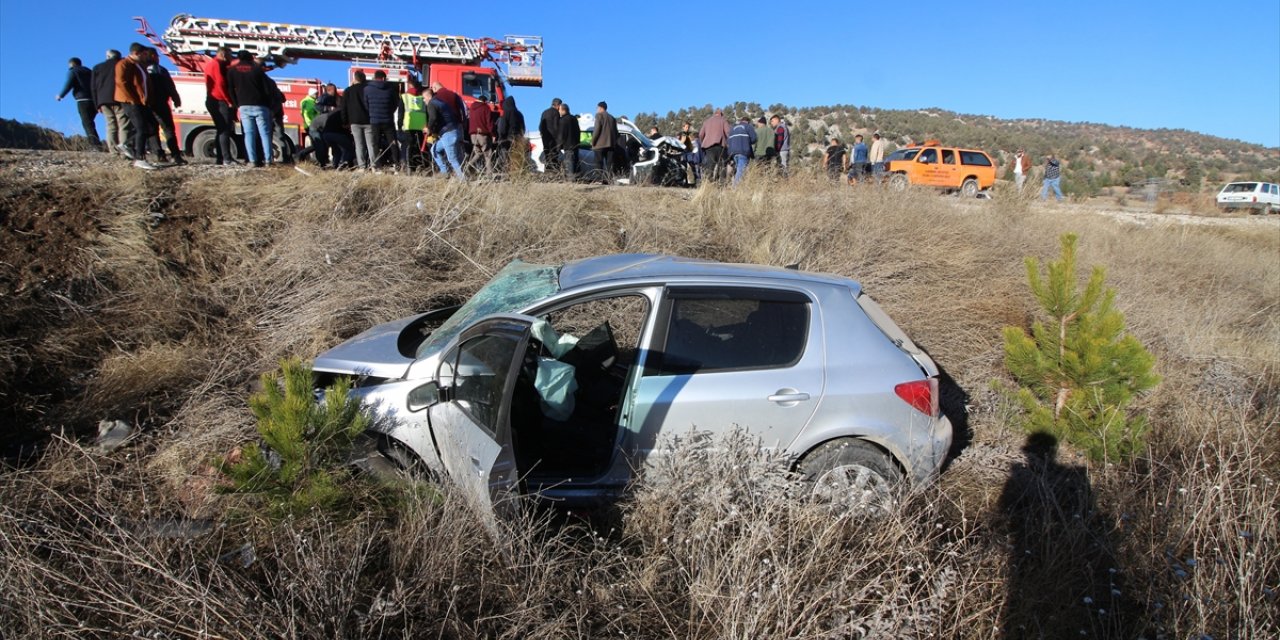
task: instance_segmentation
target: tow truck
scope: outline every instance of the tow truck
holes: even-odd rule
[[[154,32],[144,17],[134,17],[139,24],[137,30],[179,69],[172,74],[183,104],[173,109],[180,146],[198,161],[215,159],[216,130],[205,108],[205,80],[201,69],[220,47],[250,52],[271,71],[308,59],[350,62],[349,79],[358,69],[370,77],[376,69],[385,71],[389,81],[404,83],[412,78],[424,84],[437,81],[462,97],[468,106],[482,96],[495,105],[502,105],[507,85],[541,87],[543,45],[541,36],[508,35],[501,39],[319,26],[200,17],[179,13],[161,35]],[[318,79],[274,78],[284,96],[285,143],[296,148],[305,135],[299,105],[311,88],[322,92],[324,83]],[[243,147],[231,150],[243,158]],[[277,147],[277,154],[292,150]]]

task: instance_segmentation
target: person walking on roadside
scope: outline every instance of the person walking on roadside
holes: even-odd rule
[[[731,129],[728,139],[727,150],[733,161],[735,169],[732,185],[737,186],[744,177],[757,141],[757,137],[748,117],[744,115],[739,120]]]
[[[494,121],[491,116],[491,109],[485,96],[481,96],[471,105],[468,117],[468,133],[472,148],[472,155],[469,164],[487,175],[493,171],[492,158],[494,147]]]
[[[715,182],[719,182],[724,178],[725,156],[725,145],[730,133],[730,128],[724,116],[722,109],[716,109],[711,117],[704,122],[698,133],[698,138],[704,157],[704,167],[710,167],[710,179]]]
[[[345,121],[349,127],[354,140],[354,145],[356,157],[356,169],[366,171],[370,170],[373,157],[372,150],[373,145],[369,114],[365,105],[362,95],[367,87],[366,77],[363,71],[356,70],[353,74],[353,83],[343,93],[343,98],[342,102]]]
[[[863,140],[863,136],[859,134],[854,137],[854,144],[851,151],[852,158],[850,164],[849,178],[854,181],[859,181],[865,178],[870,172],[870,164],[869,149]]]
[[[766,119],[762,116],[757,119],[755,131],[756,141],[754,151],[754,161],[767,163],[772,161],[776,156],[775,140],[772,129],[768,127]]]
[[[770,123],[774,130],[775,148],[777,151],[780,168],[784,177],[788,175],[789,165],[789,160],[791,149],[791,138],[789,128],[779,115],[775,115],[770,118]]]
[[[120,149],[125,156],[134,158],[134,167],[146,170],[153,170],[157,167],[146,161],[146,146],[149,133],[154,127],[154,120],[147,106],[147,78],[144,69],[147,47],[137,42],[130,44],[129,55],[121,59],[115,69],[115,83],[114,94],[116,102],[123,104],[132,128],[130,142]]]
[[[873,141],[870,148],[869,160],[871,164],[872,173],[878,176],[883,172],[884,168],[883,164],[886,153],[886,148],[887,144],[880,134],[877,132],[873,134]]]
[[[840,142],[838,138],[832,137],[823,157],[822,164],[826,169],[829,176],[834,179],[838,179],[847,171],[848,165],[847,150]]]
[[[399,123],[399,113],[403,106],[397,86],[387,81],[385,71],[380,69],[375,71],[373,81],[367,84],[361,95],[365,108],[368,113],[372,138],[372,159],[369,163],[375,168],[389,164],[394,165],[398,154],[387,156],[393,145],[397,143]]]
[[[558,107],[559,115],[556,125],[556,138],[563,155],[563,165],[566,178],[570,183],[576,181],[579,171],[579,141],[581,133],[578,118],[571,113],[568,105],[562,102]]]
[[[400,144],[400,163],[402,171],[406,173],[422,166],[422,149],[427,120],[426,100],[422,95],[421,86],[416,82],[410,82],[405,93],[400,96],[401,104],[401,121],[398,135]]]
[[[163,138],[174,164],[183,165],[187,164],[178,143],[176,125],[171,107],[181,107],[181,99],[170,73],[160,63],[158,51],[149,47],[147,72],[149,81],[148,90],[148,105],[156,119],[159,127],[158,136],[151,138],[151,145],[160,160],[165,161],[160,138]]]
[[[456,95],[450,92],[442,97],[445,91],[439,83],[433,83],[428,96],[427,109],[428,113],[427,124],[432,136],[436,140],[432,149],[433,158],[441,175],[448,177],[451,166],[456,177],[462,181],[466,180],[463,170],[459,137],[462,126],[461,116],[453,99]]]
[[[550,107],[543,111],[540,117],[539,128],[539,133],[543,143],[543,154],[545,170],[548,175],[557,175],[560,171],[560,153],[562,148],[557,137],[558,126],[560,114],[561,99],[557,97],[552,99]]]
[[[597,106],[597,110],[592,135],[592,149],[595,155],[597,167],[600,171],[606,184],[612,184],[616,157],[615,148],[619,141],[619,135],[616,120],[608,111],[607,101],[600,101]]]
[[[273,161],[272,135],[273,123],[271,112],[273,92],[265,72],[254,60],[253,55],[247,51],[239,51],[236,56],[236,62],[227,67],[228,92],[233,105],[237,110],[244,134],[244,143],[248,159],[256,167],[264,167]]]
[[[514,170],[523,171],[527,165],[528,155],[528,144],[526,136],[527,126],[524,116],[517,107],[514,97],[508,96],[503,99],[501,116],[497,119],[496,130],[498,141],[498,169],[509,171]]]
[[[227,88],[226,70],[231,60],[231,51],[226,47],[220,47],[213,56],[203,65],[202,70],[205,79],[206,95],[205,106],[214,124],[216,139],[215,147],[215,165],[232,164],[231,144],[235,118]]]
[[[101,141],[97,134],[95,121],[96,115],[96,106],[94,102],[94,92],[93,73],[91,69],[82,65],[81,60],[77,57],[71,57],[69,61],[69,71],[63,87],[56,97],[56,101],[61,101],[70,92],[76,102],[78,111],[86,138],[97,149],[101,149]]]
[[[1030,157],[1026,155],[1024,149],[1020,148],[1014,154],[1012,162],[1012,170],[1017,191],[1021,192],[1024,186],[1027,174],[1031,171]]]
[[[1064,199],[1060,185],[1061,175],[1061,169],[1060,162],[1053,153],[1049,153],[1046,160],[1043,184],[1040,196],[1042,201],[1046,200],[1050,189],[1054,192],[1056,200],[1060,202]]]
[[[128,157],[120,150],[127,147],[128,142],[131,138],[131,129],[123,106],[115,98],[115,68],[122,58],[119,50],[109,49],[106,53],[106,59],[93,67],[91,77],[93,89],[92,93],[95,105],[104,118],[106,131],[105,150],[114,155]]]

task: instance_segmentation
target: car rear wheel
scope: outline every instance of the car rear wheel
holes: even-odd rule
[[[969,177],[968,179],[964,180],[961,186],[960,191],[963,196],[967,198],[972,198],[976,197],[979,191],[979,186],[977,180]]]
[[[800,462],[799,467],[805,481],[811,487],[810,496],[816,502],[828,505],[840,512],[870,515],[884,515],[892,508],[903,479],[902,473],[885,452],[868,442],[852,438],[839,438],[822,444],[814,449]]]
[[[909,185],[909,180],[905,174],[894,174],[890,179],[889,186],[898,191],[904,191]]]

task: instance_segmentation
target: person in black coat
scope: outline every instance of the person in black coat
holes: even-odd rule
[[[563,154],[563,165],[566,177],[570,182],[575,181],[579,170],[579,144],[581,132],[578,118],[571,113],[567,104],[562,103],[558,107],[559,116],[556,125],[556,137],[557,143]],[[550,165],[546,168],[550,172]]]
[[[70,92],[76,101],[85,135],[94,147],[100,147],[101,143],[97,133],[95,124],[96,110],[94,99],[93,75],[91,69],[82,65],[81,60],[77,57],[71,57],[69,61],[69,71],[63,87],[56,98],[59,102]]]
[[[560,165],[560,154],[561,148],[557,138],[560,109],[562,102],[560,98],[553,98],[550,107],[541,114],[539,126],[539,132],[544,146],[544,162],[547,173],[558,173]]]
[[[158,135],[149,138],[148,145],[160,161],[164,161],[164,154],[161,145],[160,136],[165,137],[165,144],[175,164],[187,164],[178,145],[176,126],[171,107],[181,107],[181,98],[177,91],[176,86],[168,70],[159,64],[158,52],[153,48],[149,48],[149,57],[146,69],[148,85],[147,105],[152,111],[158,123]]]
[[[122,56],[118,50],[111,49],[106,51],[107,59],[93,67],[92,72],[93,97],[95,106],[104,117],[106,129],[105,149],[113,155],[124,156],[118,148],[122,145],[127,145],[132,136],[132,128],[125,115],[123,106],[115,101],[115,68]]]
[[[512,148],[518,144],[523,145],[525,140],[526,124],[522,113],[517,109],[515,99],[508,95],[502,102],[502,114],[498,120],[497,131],[500,167],[504,168],[511,161]]]

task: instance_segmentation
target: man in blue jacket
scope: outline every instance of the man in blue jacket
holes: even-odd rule
[[[431,134],[436,140],[432,148],[432,153],[437,167],[443,176],[448,177],[451,166],[456,177],[460,180],[466,181],[462,166],[463,160],[460,147],[460,135],[463,125],[461,100],[452,92],[442,86],[439,82],[434,82],[426,93],[428,114],[427,125]]]
[[[744,115],[739,120],[731,129],[728,138],[727,150],[735,165],[735,174],[733,180],[733,185],[738,185],[744,177],[750,158],[753,154],[754,147],[757,141],[757,136],[754,129],[751,125],[748,117]]]
[[[369,162],[373,169],[382,165],[395,164],[398,154],[386,154],[396,139],[399,121],[398,113],[403,108],[397,85],[387,81],[385,71],[377,70],[374,74],[374,80],[368,84],[360,95],[368,114],[373,143],[371,148],[372,158]]]
[[[56,97],[59,102],[70,92],[76,101],[85,134],[91,144],[96,148],[101,148],[101,142],[96,131],[95,119],[96,113],[93,91],[92,71],[83,65],[78,57],[72,57],[69,61],[69,70],[66,81],[61,91]]]

